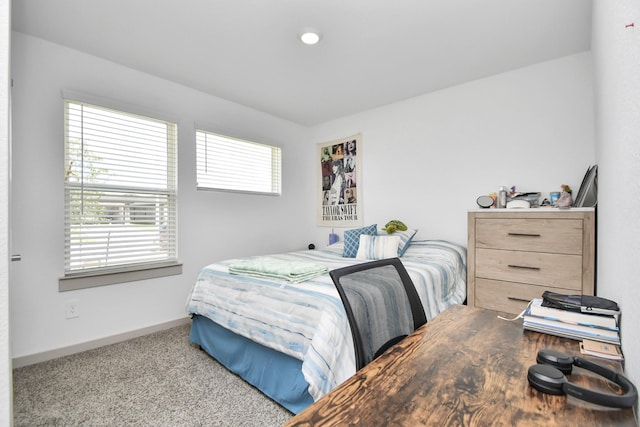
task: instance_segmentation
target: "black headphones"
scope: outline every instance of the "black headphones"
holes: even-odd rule
[[[629,380],[622,375],[610,369],[579,357],[566,355],[554,350],[545,349],[538,352],[536,360],[538,364],[531,366],[528,370],[528,380],[531,386],[544,393],[558,395],[569,395],[585,401],[609,407],[626,408],[634,406],[637,400],[637,389]],[[583,388],[569,382],[565,376],[571,374],[573,365],[593,372],[619,385],[623,391],[622,395],[602,393]]]

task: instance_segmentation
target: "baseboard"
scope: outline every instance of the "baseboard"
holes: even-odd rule
[[[139,337],[174,327],[183,325],[192,322],[189,316],[171,321],[115,335],[74,345],[22,357],[12,358],[12,364],[14,369],[74,354]]]

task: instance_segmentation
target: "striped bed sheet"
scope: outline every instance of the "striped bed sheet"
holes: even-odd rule
[[[208,265],[201,270],[187,302],[187,312],[204,316],[225,328],[257,343],[302,361],[302,372],[309,385],[309,393],[316,401],[355,373],[354,349],[347,318],[338,294],[328,273],[300,283],[229,274],[229,266],[240,260],[233,259]],[[463,303],[466,296],[466,249],[460,245],[440,240],[413,241],[401,259],[417,289],[428,321],[451,305]],[[322,249],[269,255],[269,257],[285,261],[310,262],[324,265],[330,270],[369,261],[342,257],[343,248],[341,242]]]

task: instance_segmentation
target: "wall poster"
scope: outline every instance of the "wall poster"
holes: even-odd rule
[[[362,138],[360,134],[333,141],[317,144],[318,178],[317,184],[319,205],[318,218],[318,225],[336,227],[349,227],[363,224],[362,207],[362,185],[361,174]]]

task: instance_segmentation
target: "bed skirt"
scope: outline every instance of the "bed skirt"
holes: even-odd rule
[[[256,343],[234,333],[203,316],[193,315],[189,340],[199,346],[228,369],[239,376],[269,397],[293,413],[296,414],[313,403],[313,399],[307,390],[309,385],[302,374],[302,361]]]

